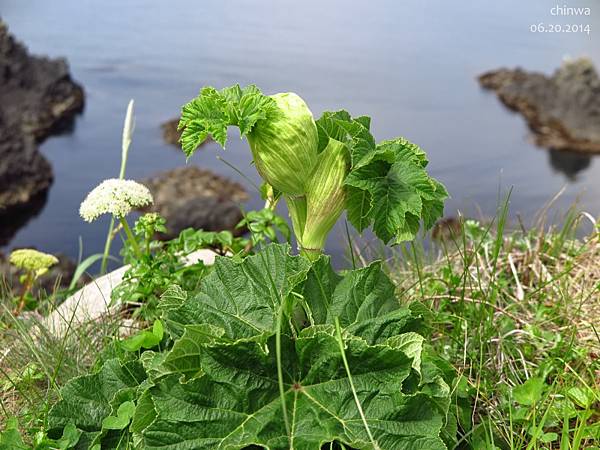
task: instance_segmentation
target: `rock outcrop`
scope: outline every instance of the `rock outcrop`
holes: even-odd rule
[[[566,62],[550,77],[540,73],[528,72],[519,68],[513,70],[501,69],[486,73],[479,77],[480,84],[485,88],[494,90],[502,102],[508,107],[521,113],[526,119],[535,136],[535,140],[538,145],[551,149],[593,153],[600,153],[600,79],[591,61],[583,59]]]
[[[53,177],[51,166],[38,150],[33,136],[22,134],[13,122],[6,120],[6,116],[0,109],[0,216],[7,214],[12,210],[33,203],[34,199],[41,197],[51,184]]]
[[[160,238],[169,239],[175,238],[183,229],[190,227],[212,231],[229,230],[240,233],[244,230],[234,230],[243,216],[239,205],[248,199],[248,195],[240,184],[193,165],[191,165],[163,172],[141,182],[150,189],[154,198],[154,204],[145,211],[159,212],[166,220],[168,233]]]
[[[52,181],[52,169],[47,160],[38,152],[37,145],[51,134],[59,132],[70,126],[75,115],[83,109],[84,97],[82,88],[71,79],[65,59],[51,59],[29,55],[26,48],[15,40],[9,33],[6,25],[0,19],[0,215],[11,213],[11,208],[22,208],[40,197],[48,188]]]

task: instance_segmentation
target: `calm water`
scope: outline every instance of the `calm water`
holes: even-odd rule
[[[101,252],[107,221],[85,224],[77,214],[79,203],[88,191],[103,179],[116,176],[119,170],[121,126],[126,105],[130,97],[136,100],[137,123],[127,176],[139,178],[186,163],[182,153],[161,142],[160,123],[177,115],[180,107],[205,84],[221,87],[236,83],[255,83],[266,92],[294,91],[302,95],[317,116],[324,110],[345,108],[355,115],[372,115],[372,130],[378,140],[403,135],[423,146],[431,159],[431,173],[445,183],[452,196],[446,211],[494,215],[499,190],[514,186],[510,211],[529,219],[565,184],[568,188],[557,205],[564,210],[579,196],[584,209],[596,216],[600,213],[600,161],[555,157],[531,144],[523,118],[507,111],[493,94],[480,90],[475,78],[481,72],[501,66],[517,66],[547,72],[553,71],[565,56],[590,56],[600,68],[600,2],[561,0],[560,5],[591,7],[592,17],[553,17],[549,10],[558,3],[544,0],[467,1],[427,0],[376,0],[368,2],[341,0],[196,1],[102,0],[0,0],[0,12],[14,34],[35,53],[68,57],[73,75],[86,89],[87,105],[72,134],[50,138],[41,148],[52,164],[56,178],[43,211],[19,231],[9,246],[35,246],[46,251],[78,254],[78,236],[83,240],[85,254]],[[247,147],[233,131],[227,153],[219,153],[258,182]],[[536,34],[529,31],[531,23],[591,23],[592,34]],[[214,146],[196,154],[192,162],[238,180],[252,189],[236,172],[217,160]],[[345,242],[341,225],[329,243],[329,250],[339,256]],[[573,178],[564,174],[564,167],[584,168]],[[259,207],[261,203],[256,194],[246,207]]]

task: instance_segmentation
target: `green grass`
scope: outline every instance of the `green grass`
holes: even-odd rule
[[[459,221],[441,232],[446,236],[428,251],[417,245],[401,249],[389,259],[389,270],[398,285],[401,301],[408,302],[418,299],[429,308],[433,339],[430,344],[455,366],[461,377],[455,388],[456,411],[460,419],[462,448],[489,449],[588,449],[600,446],[600,338],[598,334],[600,319],[600,239],[597,230],[580,240],[575,238],[578,228],[589,228],[588,216],[568,213],[562,228],[545,231],[542,225],[531,230],[506,231],[506,209],[502,207],[498,220],[486,226],[470,221]]]
[[[98,355],[119,333],[120,322],[117,317],[106,317],[101,321],[90,323],[82,327],[70,327],[65,336],[57,336],[45,327],[41,317],[31,310],[18,317],[13,316],[14,296],[6,283],[0,281],[0,347],[2,351],[0,355],[0,428],[4,428],[9,418],[16,418],[21,428],[31,440],[36,432],[43,429],[46,415],[50,407],[59,397],[59,389],[67,381],[73,377],[87,373],[96,361]],[[37,302],[46,309],[55,304],[54,295],[44,296]]]

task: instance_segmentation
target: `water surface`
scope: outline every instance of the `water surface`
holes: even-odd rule
[[[120,162],[120,137],[124,112],[129,98],[136,100],[136,129],[126,176],[137,179],[186,163],[182,153],[161,142],[160,123],[178,115],[179,108],[205,84],[221,87],[236,83],[255,83],[266,92],[295,91],[306,100],[317,116],[323,111],[343,108],[355,115],[372,115],[372,130],[378,141],[401,135],[420,144],[429,154],[431,174],[445,183],[452,197],[447,204],[447,213],[494,215],[499,191],[512,186],[511,214],[529,220],[563,185],[567,188],[557,205],[564,210],[580,197],[582,207],[597,217],[600,212],[600,162],[578,156],[552,154],[533,145],[523,118],[506,110],[493,94],[479,89],[476,75],[501,66],[516,66],[551,73],[565,56],[590,56],[600,68],[600,5],[592,0],[570,1],[568,6],[589,6],[593,14],[589,17],[553,17],[549,11],[556,4],[545,0],[466,1],[426,0],[329,1],[305,0],[222,1],[76,0],[0,0],[0,13],[14,34],[35,53],[68,57],[73,75],[86,89],[86,108],[71,134],[50,138],[41,148],[54,167],[55,179],[43,211],[19,231],[9,246],[34,246],[47,251],[77,255],[80,235],[87,255],[102,250],[107,220],[86,225],[77,214],[79,203],[89,190],[105,178],[117,176]],[[254,197],[245,207],[258,208],[262,203],[247,181],[215,157],[218,153],[258,183],[247,146],[232,130],[228,150],[217,152],[214,144],[197,153],[191,161],[246,184]],[[591,34],[538,34],[530,32],[530,25],[540,23],[591,23]],[[330,238],[329,249],[339,260],[344,248],[343,226]]]

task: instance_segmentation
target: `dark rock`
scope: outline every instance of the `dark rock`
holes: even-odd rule
[[[43,194],[52,183],[53,176],[50,164],[39,152],[32,136],[23,135],[20,131],[6,122],[4,114],[0,110],[0,216],[11,214],[11,209],[32,203],[35,198]]]
[[[22,130],[23,134],[34,136],[39,141],[69,125],[75,114],[82,111],[84,103],[83,89],[70,78],[67,62],[63,59],[53,59],[29,55],[26,48],[12,37],[4,23],[0,22],[0,104],[5,118],[12,118],[12,125]]]
[[[583,59],[566,62],[550,77],[540,73],[527,72],[519,68],[514,70],[502,69],[486,73],[479,77],[480,84],[485,88],[494,90],[502,102],[508,107],[521,113],[526,119],[535,136],[535,140],[538,145],[553,149],[593,153],[600,152],[600,79],[591,61]]]
[[[181,136],[181,132],[177,128],[180,119],[172,119],[162,124],[161,128],[163,132],[163,138],[166,143],[176,146],[181,149],[181,147],[179,140]],[[204,145],[212,141],[212,139],[209,135],[207,138],[201,145]]]
[[[154,198],[154,204],[146,210],[160,213],[166,219],[168,232],[163,238],[168,239],[174,238],[184,229],[190,227],[212,231],[228,230],[239,232],[235,227],[243,217],[239,204],[247,200],[248,196],[242,186],[225,178],[203,169],[190,165],[161,173],[142,182],[150,189]]]
[[[76,113],[82,111],[84,94],[82,88],[71,79],[66,61],[62,59],[51,59],[29,55],[26,48],[15,40],[8,32],[6,25],[0,19],[0,204],[1,214],[9,214],[11,208],[24,206],[33,201],[49,188],[52,181],[52,172],[50,164],[38,151],[37,144],[53,133],[59,132],[70,126]]]

